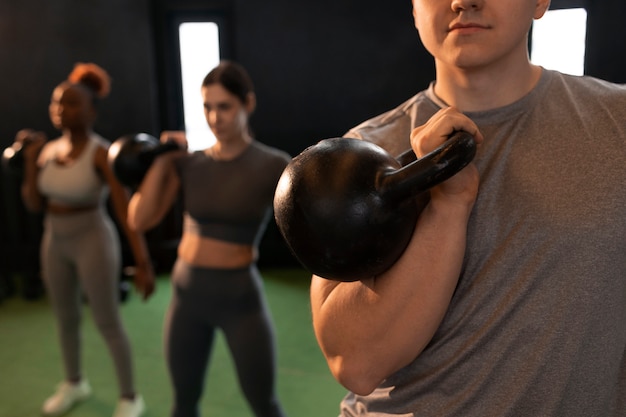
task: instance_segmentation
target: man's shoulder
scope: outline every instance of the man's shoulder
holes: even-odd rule
[[[580,76],[567,74],[551,70],[553,82],[555,80],[559,83],[567,87],[567,89],[576,93],[592,96],[613,97],[620,99],[626,100],[626,84],[612,82],[589,75]]]
[[[412,129],[422,124],[437,110],[436,106],[428,97],[425,91],[421,91],[394,108],[364,121],[349,130],[342,136],[366,140],[372,142],[382,147],[393,155],[397,155],[410,147],[410,134]]]

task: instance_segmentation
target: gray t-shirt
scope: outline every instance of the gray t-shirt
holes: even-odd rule
[[[428,346],[413,362],[390,377],[368,397],[348,394],[341,404],[342,416],[499,417],[511,416],[626,417],[626,87],[587,77],[576,77],[545,70],[538,84],[529,94],[511,105],[488,111],[467,113],[486,137],[475,158],[481,179],[479,194],[468,225],[468,244],[462,273],[445,318]],[[434,95],[432,85],[397,108],[357,126],[344,136],[374,141],[396,156],[408,148],[411,129],[424,123],[445,104]]]

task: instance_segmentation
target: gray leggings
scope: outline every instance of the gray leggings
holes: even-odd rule
[[[205,375],[217,328],[222,330],[233,357],[240,386],[255,415],[259,417],[278,417],[284,415],[275,392],[275,371],[276,365],[273,327],[263,294],[262,279],[254,264],[248,268],[232,270],[223,270],[200,268],[189,265],[179,259],[174,266],[172,276],[172,288],[173,296],[166,322],[165,340],[167,361],[174,389],[173,417],[199,417],[199,401],[203,391]]]
[[[56,316],[66,378],[70,381],[81,376],[81,344],[80,327],[82,307],[81,288],[86,296],[96,325],[106,343],[114,363],[121,397],[134,393],[130,344],[119,314],[117,284],[120,278],[121,252],[119,237],[114,225],[102,207],[101,209],[69,215],[46,215],[41,250],[43,277],[54,312]]]

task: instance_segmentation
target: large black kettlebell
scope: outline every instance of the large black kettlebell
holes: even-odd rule
[[[336,138],[326,139],[306,149],[292,160],[284,170],[276,189],[274,200],[275,218],[279,229],[290,249],[303,266],[316,275],[338,281],[353,281],[378,275],[388,269],[403,253],[413,233],[419,211],[414,197],[451,177],[472,161],[476,151],[476,144],[473,136],[465,132],[457,132],[438,148],[417,161],[413,151],[409,150],[395,159],[379,146],[367,141],[348,138]]]
[[[162,143],[155,137],[146,133],[125,134],[113,142],[109,148],[108,153],[108,162],[117,178],[122,184],[132,189],[138,188],[145,175],[156,157],[161,154],[167,152],[181,149],[180,145],[173,141]]]

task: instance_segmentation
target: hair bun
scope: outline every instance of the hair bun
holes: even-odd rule
[[[93,90],[97,97],[102,98],[106,97],[109,94],[111,86],[111,80],[109,75],[103,68],[96,64],[92,63],[87,63],[79,62],[75,64],[74,68],[68,77],[68,80],[73,83],[79,83],[84,85]]]

